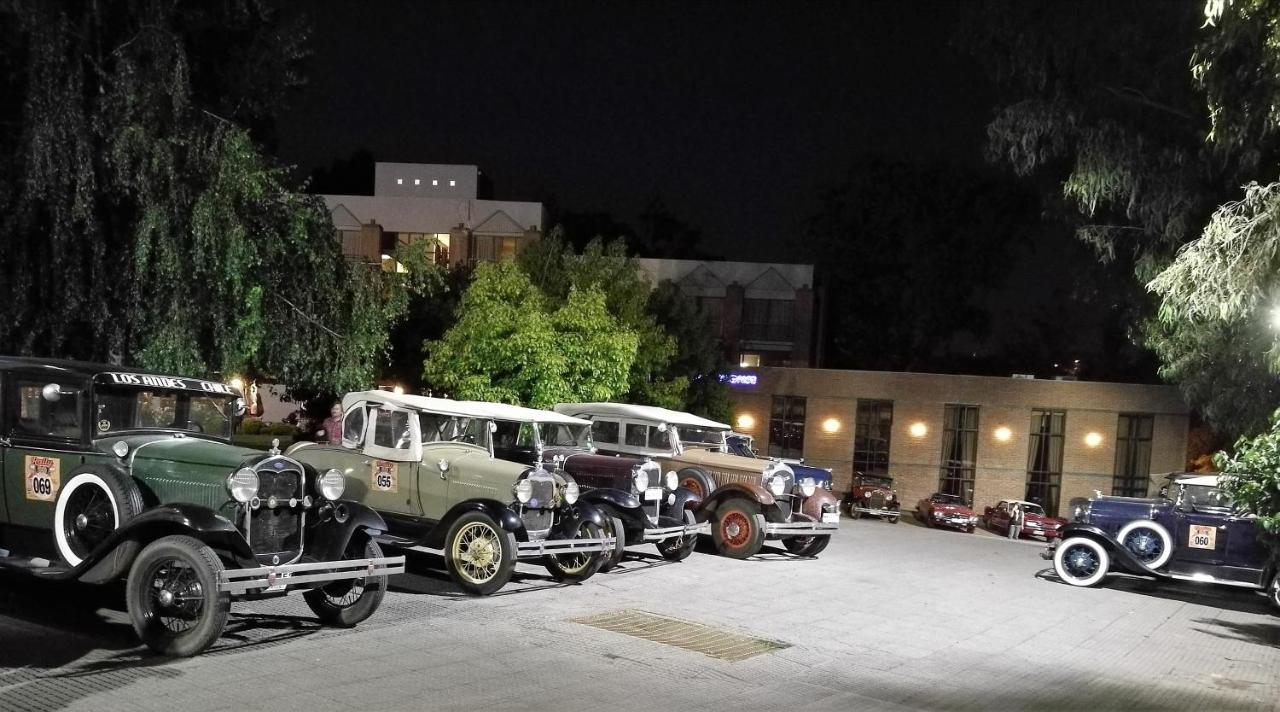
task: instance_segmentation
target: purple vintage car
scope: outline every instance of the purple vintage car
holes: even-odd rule
[[[1218,475],[1188,474],[1172,475],[1160,498],[1096,497],[1075,506],[1074,521],[1060,529],[1061,541],[1043,556],[1053,559],[1055,571],[1064,582],[1076,586],[1096,586],[1112,571],[1249,588],[1264,592],[1276,606],[1280,606],[1280,578],[1277,574],[1276,557],[1261,539],[1255,516],[1238,508],[1218,486]]]

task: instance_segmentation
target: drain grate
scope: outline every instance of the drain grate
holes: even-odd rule
[[[571,622],[586,625],[696,652],[718,659],[733,662],[789,647],[786,643],[734,633],[703,624],[681,620],[640,610],[622,610],[569,620]]]

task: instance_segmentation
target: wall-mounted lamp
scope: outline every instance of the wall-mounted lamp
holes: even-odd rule
[[[404,389],[401,385],[397,385],[392,388],[393,394],[398,395],[404,395]]]
[[[749,430],[755,427],[755,420],[752,415],[744,413],[738,416],[736,420],[736,425],[740,430]]]
[[[909,433],[912,437],[921,438],[928,434],[928,429],[925,423],[921,422],[915,422],[910,425],[909,429]]]
[[[825,419],[822,423],[822,428],[824,432],[831,434],[839,432],[841,424],[839,420],[833,417]]]
[[[1001,426],[995,429],[994,434],[995,439],[1000,442],[1007,442],[1011,440],[1012,436],[1012,432],[1010,428],[1005,426]]]
[[[229,380],[229,385],[238,390],[242,393],[244,392],[244,382],[242,378],[238,376],[234,376]]]
[[[1103,442],[1103,436],[1097,432],[1088,432],[1084,438],[1084,443],[1091,448],[1096,448]]]

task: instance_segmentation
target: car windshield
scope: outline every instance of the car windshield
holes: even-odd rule
[[[724,430],[705,429],[682,426],[678,430],[679,441],[685,446],[705,447],[719,449],[725,447],[725,434]]]
[[[862,485],[867,486],[887,488],[892,488],[893,478],[883,477],[862,476],[860,481]]]
[[[1040,505],[1029,503],[1018,503],[1024,513],[1044,516],[1045,512]]]
[[[952,504],[959,505],[963,503],[960,497],[956,495],[938,493],[933,495],[930,499],[931,502],[939,504]]]
[[[560,423],[543,423],[538,425],[543,446],[553,447],[591,448],[591,426]]]
[[[1216,487],[1200,485],[1186,485],[1183,489],[1183,503],[1195,508],[1207,508],[1230,509],[1233,505],[1232,500],[1221,490]]]
[[[736,438],[731,441],[731,450],[743,456],[753,458],[759,458],[752,446],[752,439],[743,437],[741,438]]]
[[[131,431],[178,431],[200,433],[223,439],[230,439],[237,409],[236,396],[179,390],[105,385],[100,385],[95,389],[94,418],[95,437]]]
[[[419,413],[422,443],[443,442],[454,442],[472,444],[488,449],[490,432],[488,420],[432,413]]]

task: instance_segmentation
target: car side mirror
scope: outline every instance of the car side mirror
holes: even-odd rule
[[[489,421],[489,429],[490,433],[496,433],[497,431],[497,426],[495,422],[493,421]]]
[[[247,411],[247,405],[243,398],[237,398],[234,402],[234,413],[235,417],[243,417]]]
[[[49,383],[42,388],[41,394],[43,399],[50,402],[58,402],[63,395],[72,395],[75,391],[64,391],[59,384],[53,383]]]
[[[668,431],[668,427],[666,423],[661,423],[657,426],[657,430],[664,433]]]

